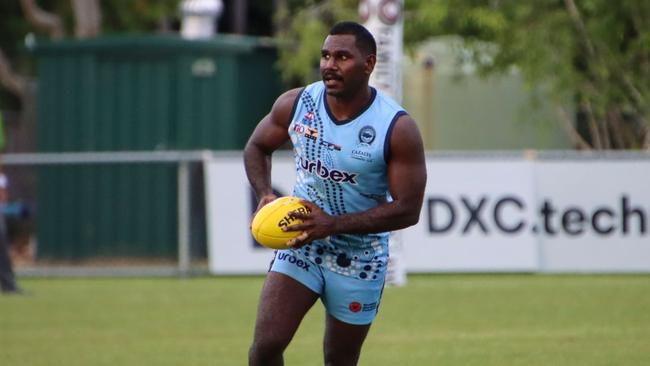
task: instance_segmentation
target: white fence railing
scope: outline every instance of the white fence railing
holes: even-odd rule
[[[510,151],[506,152],[451,152],[431,153],[427,155],[428,182],[419,223],[403,232],[406,269],[410,272],[650,272],[650,154],[643,152],[612,152],[600,153]],[[268,251],[253,245],[247,227],[251,212],[250,195],[240,156],[216,157],[206,164],[206,177],[210,270],[214,273],[261,273],[267,270],[271,255]],[[286,194],[291,194],[296,168],[291,156],[280,154],[273,161],[273,184],[277,190]]]
[[[404,231],[405,263],[409,272],[489,272],[493,271],[558,272],[650,272],[650,152],[505,151],[431,152],[427,154],[428,180],[420,223]],[[266,272],[272,252],[254,246],[247,230],[253,204],[240,152],[188,151],[166,151],[162,152],[122,152],[7,154],[1,158],[4,165],[19,166],[169,162],[178,166],[178,264],[174,272],[183,275],[190,273],[189,236],[189,163],[201,163],[204,167],[209,268],[213,274],[260,273]],[[289,151],[274,155],[273,184],[281,193],[291,194],[296,169]]]
[[[177,273],[183,276],[189,274],[191,265],[190,261],[189,228],[190,219],[189,206],[190,199],[189,182],[189,163],[200,163],[210,160],[214,152],[205,150],[203,151],[132,151],[110,152],[75,152],[53,153],[24,153],[6,154],[2,156],[1,161],[3,165],[14,166],[64,166],[77,165],[169,163],[177,165],[178,190],[177,195],[178,210],[177,214],[178,224],[178,258]],[[140,273],[149,275],[170,274],[169,271],[159,269],[135,271],[131,270],[103,269],[66,269],[60,270],[49,268],[43,272],[37,268],[26,271],[36,275],[44,273],[79,275],[89,274],[106,275],[124,274],[131,275]]]

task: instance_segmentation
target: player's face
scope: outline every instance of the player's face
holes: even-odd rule
[[[339,97],[351,96],[362,88],[366,87],[373,65],[371,56],[365,56],[356,46],[355,35],[329,35],[325,40],[321,51],[320,68],[321,75],[323,80],[328,94]]]

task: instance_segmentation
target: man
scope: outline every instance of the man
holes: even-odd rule
[[[9,253],[7,233],[4,212],[4,207],[8,200],[8,179],[0,169],[0,291],[4,294],[16,294],[20,293],[20,289],[17,286],[11,260]],[[0,112],[0,151],[3,150],[5,141],[4,136],[4,126],[2,114]]]
[[[302,198],[311,210],[309,214],[292,213],[304,222],[288,228],[302,233],[288,243],[292,248],[277,252],[266,279],[260,300],[253,342],[249,355],[250,365],[283,365],[283,352],[291,340],[305,314],[319,297],[325,306],[327,314],[324,341],[325,365],[353,365],[357,363],[362,345],[378,309],[383,288],[388,252],[388,232],[410,226],[418,222],[426,178],[425,162],[421,137],[414,121],[398,104],[367,84],[376,61],[376,44],[371,34],[360,24],[343,21],[332,28],[322,47],[320,66],[322,80],[301,89],[290,90],[277,99],[269,114],[262,119],[253,133],[244,151],[245,166],[248,178],[259,199],[259,208],[276,198],[272,191],[270,177],[272,153],[290,139],[294,148],[297,178],[293,194]]]
[[[8,179],[0,170],[0,291],[5,294],[17,294],[22,293],[17,285],[12,266],[11,258],[9,254],[8,240],[4,212],[4,207],[7,202],[8,193]]]

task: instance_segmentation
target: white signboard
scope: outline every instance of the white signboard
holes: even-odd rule
[[[650,161],[592,161],[568,161],[536,162],[536,171],[540,228],[543,234],[540,250],[540,270],[547,272],[593,272],[650,271]]]
[[[650,272],[650,161],[611,161],[593,160],[571,161],[542,161],[427,157],[428,179],[420,221],[417,225],[403,231],[406,267],[409,272],[491,271],[562,272]],[[206,164],[205,169],[210,272],[218,274],[265,273],[274,252],[255,245],[248,228],[255,203],[244,171],[242,155],[238,153],[218,157]],[[272,183],[281,196],[291,194],[295,176],[295,166],[290,154],[274,157]]]
[[[442,271],[533,271],[537,269],[537,242],[534,232],[534,215],[533,168],[531,163],[526,161],[512,162],[478,161],[474,162],[450,160],[436,161],[430,159],[427,163],[428,179],[419,225],[404,230],[404,250],[406,254],[406,265],[408,270],[421,272]]]
[[[255,198],[247,179],[244,168],[243,154],[218,157],[205,164],[206,208],[209,266],[211,272],[215,274],[236,274],[263,273],[268,269],[270,262],[273,257],[273,251],[256,244],[249,230],[250,221],[255,208]],[[273,159],[272,180],[274,187],[281,195],[290,195],[295,179],[295,165],[292,159],[286,156]]]

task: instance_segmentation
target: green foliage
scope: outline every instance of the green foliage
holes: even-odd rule
[[[19,59],[23,60],[27,58],[27,53],[24,46],[25,36],[33,30],[24,18],[21,7],[18,1],[0,1],[0,47],[9,59]],[[28,64],[19,63],[12,66],[19,72],[23,72],[28,70]]]
[[[510,71],[514,66],[522,73],[529,85],[544,85],[550,91],[546,97],[561,107],[563,101],[574,100],[578,111],[578,125],[572,136],[577,146],[585,148],[650,148],[650,21],[650,2],[643,0],[541,0],[531,1],[509,0],[405,0],[405,47],[411,49],[430,37],[445,35],[460,35],[463,40],[463,49],[458,58],[459,64],[470,63],[483,75],[493,75]],[[280,52],[279,68],[283,79],[291,85],[303,84],[317,79],[319,50],[330,26],[342,19],[357,19],[358,0],[281,0],[275,16],[276,35],[285,45]],[[103,0],[102,5],[103,31],[109,33],[146,32],[156,30],[163,19],[177,16],[178,0],[137,0],[126,2],[119,0]],[[13,61],[14,68],[21,72],[29,71],[32,67],[22,47],[24,36],[31,31],[17,2],[1,2],[0,45]],[[61,16],[70,34],[74,23],[69,0],[52,0],[41,4],[44,8]],[[565,127],[573,128],[572,118],[565,113]]]
[[[433,36],[458,35],[463,38],[463,49],[458,58],[459,64],[470,63],[484,76],[509,72],[514,66],[522,73],[529,85],[545,85],[550,92],[547,96],[560,108],[563,101],[575,100],[578,112],[578,131],[572,136],[577,147],[602,149],[623,148],[650,148],[650,21],[650,2],[642,0],[541,0],[531,1],[509,0],[406,0],[405,5],[405,47],[412,50],[419,43]],[[317,47],[322,41],[325,29],[335,20],[355,19],[357,1],[330,0],[305,3],[305,7],[291,14],[291,28],[279,35],[290,41],[290,47],[284,50],[280,62],[285,80],[309,81],[314,79],[314,65],[318,56]],[[566,119],[565,125],[572,129],[573,122]]]
[[[179,0],[134,0],[130,1],[116,0],[100,0],[102,19],[102,32],[107,33],[118,33],[151,32],[157,30],[161,21],[167,18],[175,17],[178,13]],[[16,43],[22,41],[26,34],[32,32],[38,35],[46,36],[31,26],[25,18],[21,7],[18,1],[2,1],[0,5],[0,14],[2,14],[2,22],[0,22],[0,29],[1,33],[0,44],[8,54],[13,55]],[[67,36],[71,36],[74,32],[75,20],[70,0],[51,0],[38,2],[43,9],[60,17],[65,27]]]
[[[178,12],[179,0],[135,0],[131,1],[115,0],[100,0],[102,16],[102,33],[137,33],[152,32],[159,29],[162,21],[175,17]],[[39,38],[48,38],[47,34],[34,28],[27,20],[20,5],[19,1],[0,1],[0,47],[7,56],[14,71],[22,75],[33,75],[35,67],[33,58],[25,47],[25,39],[27,35],[33,35]],[[51,0],[37,2],[42,9],[58,16],[63,23],[67,37],[72,37],[76,21],[70,0]],[[19,109],[20,103],[15,96],[8,93],[0,86],[0,108]]]
[[[420,41],[428,35],[457,34],[464,38],[464,44],[472,57],[460,61],[475,64],[483,75],[503,73],[515,66],[522,72],[528,82],[535,85],[544,84],[551,86],[550,98],[559,104],[563,100],[575,99],[579,113],[578,123],[583,125],[585,132],[573,138],[578,146],[601,149],[649,147],[650,52],[650,26],[646,20],[650,18],[650,3],[640,0],[625,0],[621,1],[597,0],[574,1],[566,0],[542,0],[531,2],[512,0],[441,0],[437,1],[422,1],[416,5],[417,11],[409,12],[406,30],[407,42]],[[437,11],[437,26],[431,26],[432,17],[430,13]],[[485,41],[496,46],[485,47]]]
[[[130,1],[112,0],[102,0],[101,3],[103,18],[103,29],[104,33],[149,32],[154,31],[159,27],[162,20],[178,14],[180,0],[134,0]]]
[[[279,63],[282,77],[287,83],[296,85],[308,83],[318,78],[318,65],[322,43],[332,25],[341,20],[357,19],[357,0],[326,0],[324,1],[303,1],[303,4],[293,3],[294,8],[281,9],[282,13],[277,15],[277,23],[281,25],[276,37],[283,40],[285,46],[281,48]]]

